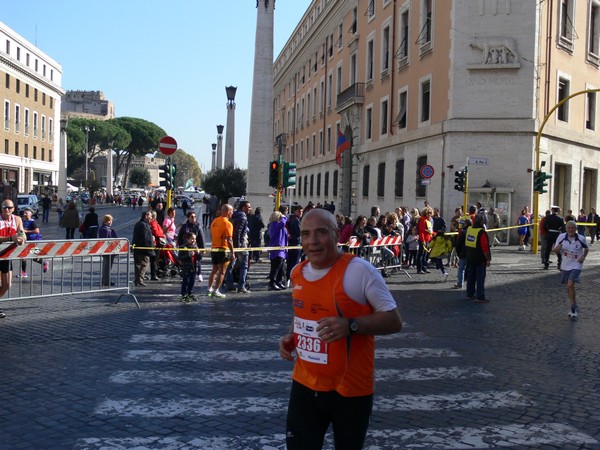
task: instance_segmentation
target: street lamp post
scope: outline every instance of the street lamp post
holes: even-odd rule
[[[235,102],[235,98],[237,87],[231,86],[227,86],[226,88],[227,101],[228,99],[227,108],[226,139],[225,145],[224,160],[223,167],[227,167],[229,166],[234,167],[235,161],[235,145],[234,141],[235,137],[235,110],[236,106]]]
[[[218,131],[217,141],[218,145],[217,146],[216,167],[217,168],[223,168],[223,138],[222,133],[223,135],[224,126],[222,125],[217,125],[217,133]]]
[[[95,127],[90,128],[87,124],[84,128],[85,132],[86,132],[85,147],[85,186],[87,190],[89,188],[88,183],[88,162],[89,140],[89,132],[91,131],[95,131]]]
[[[216,166],[216,150],[217,144],[215,143],[212,144],[212,165],[211,170],[215,170]]]

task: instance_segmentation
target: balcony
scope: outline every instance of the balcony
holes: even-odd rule
[[[355,83],[337,95],[336,112],[340,113],[342,111],[353,105],[358,104],[364,104],[364,83]]]

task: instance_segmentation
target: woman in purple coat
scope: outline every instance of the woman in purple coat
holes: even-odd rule
[[[287,217],[277,210],[271,214],[268,225],[269,247],[285,247],[288,243],[288,238],[286,226]],[[285,249],[269,250],[269,256],[271,263],[271,267],[269,277],[269,290],[283,290],[285,287],[282,282],[284,271],[284,264],[287,254]]]

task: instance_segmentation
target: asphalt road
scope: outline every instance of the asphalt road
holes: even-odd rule
[[[0,449],[284,449],[284,426],[292,365],[277,356],[277,340],[288,329],[291,319],[290,293],[267,291],[268,262],[251,266],[251,294],[229,294],[223,301],[204,296],[206,281],[196,286],[200,301],[188,305],[179,303],[179,280],[155,282],[134,292],[142,307],[125,298],[115,304],[118,293],[31,299],[2,303],[8,317],[0,321],[0,379]],[[397,273],[387,280],[406,324],[400,334],[377,338],[375,406],[365,449],[450,449],[501,448],[600,449],[600,400],[598,298],[600,258],[597,251],[590,252],[578,291],[580,318],[574,321],[567,318],[566,294],[556,269],[543,271],[538,256],[511,248],[495,249],[487,283],[488,304],[477,304],[464,300],[464,291],[452,290],[453,278],[444,283],[438,273],[422,275]],[[119,235],[127,238],[139,212],[115,211]],[[44,232],[51,237],[52,220]],[[325,448],[333,448],[329,436]],[[209,268],[202,266],[205,279]]]

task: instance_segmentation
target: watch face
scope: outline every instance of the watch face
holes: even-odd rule
[[[353,320],[351,320],[350,323],[350,330],[353,332],[359,331],[358,330],[359,327],[357,322]]]

